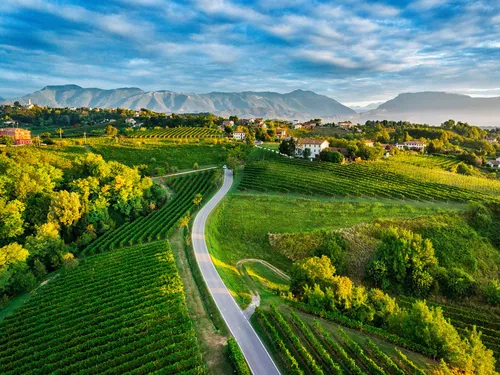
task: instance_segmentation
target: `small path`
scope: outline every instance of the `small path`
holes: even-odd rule
[[[274,266],[268,262],[260,259],[254,259],[251,258],[247,259],[243,259],[239,261],[235,264],[239,271],[244,263],[254,262],[259,263],[267,267],[279,276],[288,281],[292,280],[291,279],[287,274],[278,268]]]

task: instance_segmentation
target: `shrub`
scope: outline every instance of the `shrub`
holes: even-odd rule
[[[232,363],[236,373],[239,375],[250,375],[251,373],[247,363],[246,362],[243,354],[240,348],[235,339],[233,337],[229,338],[227,345],[228,352],[231,362]]]

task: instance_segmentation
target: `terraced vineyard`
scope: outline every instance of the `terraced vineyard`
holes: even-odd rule
[[[52,280],[0,324],[0,366],[2,374],[98,374],[143,374],[147,373],[164,374],[180,373],[185,374],[201,374],[205,372],[196,336],[187,309],[183,287],[168,243],[159,242],[114,251],[83,259],[78,267]]]
[[[365,375],[369,374],[378,375],[392,374],[396,375],[411,374],[426,374],[402,353],[396,350],[394,356],[387,354],[379,348],[376,343],[368,339],[362,344],[355,341],[340,328],[339,337],[335,337],[316,320],[312,327],[306,324],[293,310],[289,320],[273,306],[269,312],[260,309],[256,310],[257,323],[263,331],[279,360],[289,374],[313,374],[317,375],[328,374],[352,374]]]
[[[470,332],[475,325],[477,330],[482,332],[481,339],[485,346],[493,351],[498,364],[500,361],[500,315],[494,311],[486,312],[465,307],[453,305],[428,302],[428,305],[439,307],[443,310],[443,315],[450,320],[460,334],[465,335],[467,330]],[[398,303],[402,306],[409,306],[416,300],[410,297],[398,296]]]
[[[239,189],[267,192],[274,191],[289,193],[299,193],[308,195],[369,197],[407,199],[427,201],[448,201],[467,202],[471,200],[490,202],[500,202],[500,182],[488,179],[457,175],[453,173],[434,169],[422,168],[389,161],[370,162],[341,165],[324,162],[312,162],[301,159],[292,159],[281,157],[270,152],[258,151],[251,162],[246,165]]]
[[[208,138],[221,137],[223,133],[217,129],[201,127],[176,127],[178,128],[157,129],[153,130],[139,131],[134,133],[129,136],[135,138]]]
[[[113,249],[167,238],[175,228],[180,218],[197,207],[193,201],[196,194],[201,194],[203,198],[208,197],[216,187],[216,170],[212,169],[173,177],[167,180],[167,184],[175,193],[174,197],[169,200],[162,208],[136,220],[123,225],[115,230],[109,231],[88,246],[83,252],[84,255],[90,255],[106,251]]]
[[[427,155],[396,155],[392,160],[396,162],[416,166],[428,168],[435,168],[450,171],[455,165],[459,164],[459,160],[455,157],[451,156],[439,156],[435,155],[431,156]]]

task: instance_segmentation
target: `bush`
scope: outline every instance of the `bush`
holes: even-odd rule
[[[494,306],[500,306],[500,284],[499,280],[491,280],[486,287],[484,292],[488,303]]]
[[[250,375],[251,373],[247,363],[246,362],[243,354],[240,348],[235,339],[233,337],[229,338],[227,347],[229,356],[235,370],[238,375]]]

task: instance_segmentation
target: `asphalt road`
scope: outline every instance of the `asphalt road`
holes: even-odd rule
[[[231,170],[226,170],[225,172],[223,185],[213,198],[205,205],[204,205],[195,218],[192,229],[192,242],[198,264],[201,270],[203,277],[214,300],[226,324],[239,345],[246,359],[251,371],[255,375],[278,375],[280,373],[260,339],[239,307],[229,292],[218,273],[210,257],[204,235],[206,223],[208,217],[210,213],[226,194],[232,185],[233,177]]]

